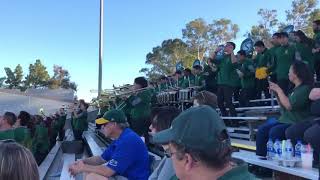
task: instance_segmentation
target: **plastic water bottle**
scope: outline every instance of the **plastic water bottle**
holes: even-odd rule
[[[272,139],[268,139],[270,140],[267,142],[267,158],[268,160],[272,160],[272,159],[274,156],[274,149],[273,144],[274,146]]]
[[[281,158],[282,153],[281,144],[279,140],[277,138],[274,144],[274,147],[275,157],[279,159]]]
[[[286,142],[285,147],[285,159],[292,159],[294,154],[293,147],[293,146],[290,139],[289,138]]]
[[[297,159],[301,159],[301,154],[302,146],[303,146],[301,141],[299,140],[298,140],[296,145],[295,146],[295,156]]]

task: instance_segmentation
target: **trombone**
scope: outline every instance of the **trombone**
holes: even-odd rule
[[[117,107],[115,108],[121,110],[126,107],[126,100],[131,96],[134,94],[141,92],[142,92],[153,89],[152,87],[146,87],[144,88],[138,89],[130,91],[116,95],[116,97],[120,96],[121,97],[125,96],[125,97],[122,102],[118,105],[116,104],[115,106]]]

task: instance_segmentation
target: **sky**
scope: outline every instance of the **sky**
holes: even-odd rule
[[[61,65],[71,73],[71,80],[78,84],[78,97],[90,101],[95,94],[90,93],[90,89],[98,89],[99,29],[99,0],[0,0],[0,77],[5,76],[4,67],[14,68],[17,64],[21,64],[27,76],[29,63],[34,63],[36,59],[40,59],[47,68],[51,76],[53,73],[53,64]],[[103,88],[111,88],[113,84],[117,86],[125,84],[132,84],[135,77],[143,75],[138,71],[145,66],[146,54],[151,51],[153,47],[160,45],[163,40],[174,38],[182,38],[181,31],[187,23],[197,18],[203,18],[209,23],[215,19],[226,18],[239,25],[240,31],[235,42],[239,45],[244,38],[243,36],[259,19],[256,12],[261,8],[276,9],[280,20],[285,20],[285,10],[290,9],[291,0],[230,0],[226,1],[210,0],[105,0],[104,29]]]

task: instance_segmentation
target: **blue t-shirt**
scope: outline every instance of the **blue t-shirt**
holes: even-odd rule
[[[120,175],[125,177],[131,180],[147,180],[150,173],[149,157],[147,149],[144,143],[138,135],[130,129],[126,128],[122,133],[119,138],[112,143],[104,152],[101,156],[104,160],[108,161],[106,166],[115,171],[116,175]]]

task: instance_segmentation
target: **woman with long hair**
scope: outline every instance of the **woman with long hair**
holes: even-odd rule
[[[269,89],[274,92],[277,96],[278,101],[281,107],[281,115],[277,121],[269,121],[259,127],[258,130],[256,140],[256,145],[257,147],[256,154],[260,156],[266,156],[267,151],[266,146],[268,139],[272,139],[274,142],[276,139],[281,140],[287,139],[285,132],[288,127],[292,125],[300,122],[306,119],[311,115],[310,108],[311,102],[309,99],[309,94],[312,88],[313,84],[313,78],[307,65],[302,61],[294,61],[289,70],[289,78],[290,82],[294,84],[294,89],[287,97],[283,90],[276,84],[272,82],[269,82]]]

